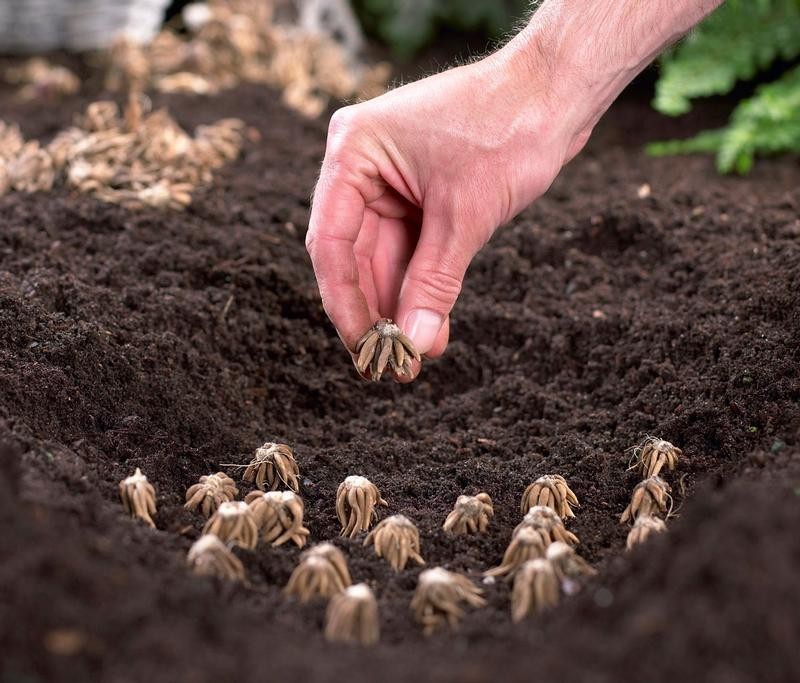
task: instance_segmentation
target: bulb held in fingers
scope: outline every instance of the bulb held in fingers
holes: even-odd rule
[[[379,381],[387,369],[399,375],[411,377],[411,366],[412,360],[421,361],[421,357],[413,343],[391,319],[380,319],[363,335],[356,345],[355,351],[357,355],[356,367],[361,374],[366,376],[369,370],[369,378],[374,381]]]

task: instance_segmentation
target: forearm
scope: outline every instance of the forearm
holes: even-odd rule
[[[563,116],[577,135],[587,135],[602,115],[627,84],[667,47],[676,41],[721,4],[721,0],[545,0],[536,11],[527,27],[501,51],[512,68],[528,72],[540,82],[542,68],[550,71],[549,85],[551,98],[557,103],[559,115]]]

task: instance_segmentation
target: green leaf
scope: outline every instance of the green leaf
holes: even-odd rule
[[[756,154],[774,154],[788,152],[800,153],[800,65],[783,74],[780,78],[772,83],[760,86],[752,97],[739,103],[732,113],[728,126],[724,128],[702,132],[692,138],[651,143],[646,149],[647,153],[657,156],[698,153],[716,153],[717,168],[724,173],[735,172],[744,175],[751,170]]]
[[[728,0],[725,4],[709,17],[681,43],[663,56],[661,62],[662,73],[657,84],[653,105],[658,111],[670,115],[680,115],[691,110],[691,100],[700,97],[727,94],[739,80],[749,80],[778,59],[791,60],[800,55],[800,0]]]

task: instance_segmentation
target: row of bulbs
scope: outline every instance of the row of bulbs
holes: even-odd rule
[[[303,523],[304,504],[299,492],[299,469],[291,449],[285,444],[265,443],[244,468],[243,481],[257,485],[242,501],[233,500],[239,492],[233,479],[222,472],[204,476],[187,490],[185,507],[207,517],[202,536],[190,548],[186,561],[195,573],[248,584],[245,569],[231,546],[254,549],[260,539],[277,547],[289,541],[303,549],[310,533]],[[556,606],[562,593],[575,592],[581,579],[596,572],[575,550],[579,538],[565,527],[564,520],[572,517],[579,501],[562,476],[546,474],[527,487],[521,501],[522,522],[515,528],[500,565],[484,573],[486,583],[503,576],[514,581],[511,599],[512,620],[516,621]],[[330,542],[315,545],[303,553],[284,590],[304,603],[319,595],[330,600],[326,616],[325,635],[329,640],[370,644],[379,640],[378,606],[373,591],[366,583],[353,584],[344,553]],[[337,489],[336,510],[343,536],[351,537],[369,530],[363,545],[372,545],[377,556],[383,558],[399,573],[410,561],[423,566],[418,528],[405,515],[390,515],[369,531],[377,517],[376,507],[388,505],[375,485],[363,476],[348,476]],[[456,626],[464,614],[465,605],[476,608],[485,605],[482,590],[463,575],[438,567],[422,571],[411,604],[412,612],[427,634],[443,625]],[[668,491],[658,486],[660,468],[673,466],[680,451],[667,442],[652,439],[637,452],[638,461],[646,475],[620,521],[634,523],[627,540],[629,548],[662,530],[643,526],[641,519],[660,519],[657,513],[665,511]],[[488,493],[460,496],[442,527],[451,534],[485,533],[495,509]],[[138,468],[135,474],[120,483],[120,495],[127,512],[154,526],[155,490]]]

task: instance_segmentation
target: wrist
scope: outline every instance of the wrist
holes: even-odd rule
[[[653,0],[645,4],[636,0],[596,0],[578,5],[564,0],[544,0],[527,26],[499,52],[523,89],[526,82],[539,84],[538,90],[546,90],[550,109],[563,123],[566,133],[576,141],[573,146],[585,140],[599,119],[629,82],[662,51],[720,4],[722,0]]]
[[[577,42],[574,29],[570,29],[571,17],[565,16],[559,2],[550,2],[542,5],[526,28],[501,49],[496,56],[502,63],[515,87],[526,93],[535,107],[544,108],[549,121],[557,127],[566,151],[577,146],[576,153],[606,109],[632,77],[628,68],[608,61],[598,64],[598,58],[589,59],[590,47]],[[565,153],[569,159],[575,154]]]

